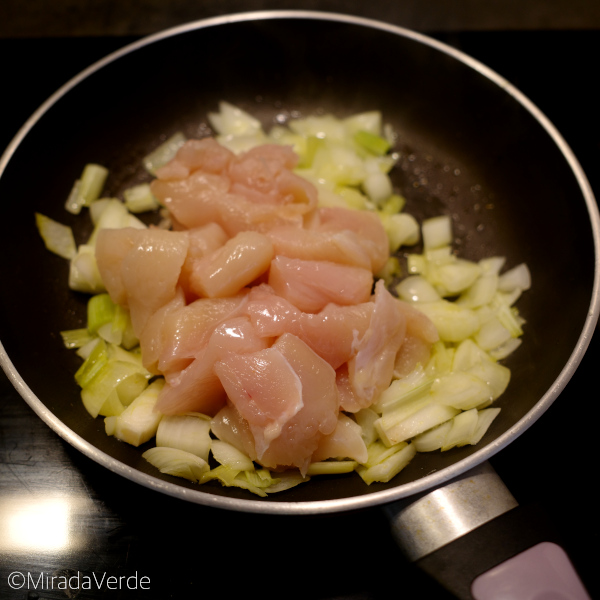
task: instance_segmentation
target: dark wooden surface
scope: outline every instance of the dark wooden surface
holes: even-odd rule
[[[3,0],[0,4],[0,37],[46,37],[144,35],[188,21],[224,14],[254,10],[298,9],[346,13],[369,18],[379,19],[422,32],[442,31],[447,32],[473,31],[594,29],[600,27],[600,4],[595,0],[479,0],[376,0],[368,2],[361,0],[203,0],[199,2],[184,0],[138,0],[132,1],[108,0]]]
[[[60,589],[11,589],[8,576],[14,572],[38,576],[82,575],[138,577],[129,581],[136,589],[78,591],[77,598],[171,599],[257,596],[270,599],[283,598],[368,600],[401,597],[445,598],[444,593],[405,562],[392,541],[384,516],[378,509],[337,515],[304,517],[271,517],[231,513],[192,505],[143,489],[101,468],[66,444],[33,413],[4,376],[0,373],[0,599],[62,599],[70,596]],[[545,510],[564,539],[564,544],[593,597],[600,597],[597,570],[600,519],[597,512],[598,342],[595,338],[578,372],[556,402],[534,426],[491,461],[519,502]],[[596,66],[600,36],[598,31],[448,32],[437,36],[483,61],[517,85],[550,117],[577,154],[595,189],[600,195],[600,134]],[[0,55],[4,57],[0,147],[4,147],[29,115],[53,91],[83,67],[129,40],[125,38],[0,39]],[[550,231],[547,243],[569,243]],[[141,577],[150,578],[149,590],[142,589]]]

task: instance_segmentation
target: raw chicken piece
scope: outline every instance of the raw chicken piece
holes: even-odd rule
[[[219,297],[228,297],[238,293],[241,289],[250,284],[260,276],[268,271],[274,255],[272,244],[268,237],[258,232],[252,231],[245,231],[228,240],[223,246],[194,261],[189,279],[191,290],[199,296],[212,298]]]
[[[399,378],[407,375],[413,371],[419,363],[425,365],[428,361],[431,355],[431,345],[439,340],[439,335],[437,330],[430,319],[423,313],[409,303],[404,301],[398,300],[398,304],[401,311],[406,316],[406,334],[403,342],[396,357],[394,371],[395,377]]]
[[[284,427],[281,435],[274,439],[260,460],[261,464],[270,468],[293,466],[298,467],[302,475],[306,473],[313,454],[323,436],[330,434],[335,430],[338,421],[339,407],[339,398],[335,378],[335,371],[298,338],[290,334],[283,334],[272,347],[279,350],[292,366],[298,375],[302,384],[303,407]]]
[[[317,448],[312,457],[311,462],[323,461],[330,458],[335,459],[350,459],[355,460],[360,463],[365,463],[368,458],[367,448],[362,436],[362,429],[353,419],[343,413],[340,412],[335,430],[330,434],[322,438]]]
[[[256,452],[253,437],[248,422],[244,420],[234,406],[228,403],[215,415],[211,421],[211,429],[217,438],[230,444],[244,453],[254,461],[256,460]]]
[[[400,309],[398,302],[385,287],[383,280],[379,280],[375,287],[374,301],[375,305],[369,328],[359,343],[357,353],[348,363],[349,380],[354,394],[354,401],[353,405],[344,404],[343,409],[349,412],[355,412],[360,409],[368,407],[376,400],[380,393],[390,385],[393,375],[396,356],[404,340],[406,329],[406,317]]]
[[[156,173],[159,180],[169,180],[184,179],[197,170],[201,170],[206,173],[220,174],[225,172],[235,155],[228,149],[220,144],[213,138],[205,138],[198,140],[187,140],[177,152],[174,159],[164,166],[158,169]]]
[[[290,364],[278,349],[272,347],[258,352],[243,356],[234,354],[215,364],[215,371],[221,381],[230,401],[241,415],[248,423],[254,439],[257,458],[261,459],[273,440],[282,434],[283,427],[303,408],[303,397],[301,380]]]
[[[193,270],[194,263],[211,252],[223,246],[229,238],[223,229],[216,223],[210,223],[204,226],[188,230],[189,242],[188,252],[182,270],[179,283],[186,293],[186,298],[190,301],[195,298],[190,286],[190,276]]]
[[[318,201],[318,193],[315,186],[307,180],[288,170],[283,170],[277,177],[275,183],[276,187],[282,198],[282,203],[287,204],[292,203],[304,205],[311,210],[316,209]]]
[[[284,197],[281,192],[276,182],[283,172],[289,172],[297,165],[298,157],[290,147],[271,144],[265,144],[254,148],[236,157],[229,166],[228,174],[232,182],[231,192],[244,196],[254,202],[262,204],[286,204],[295,200]]]
[[[201,140],[194,145],[185,145],[180,149],[175,159],[159,171],[159,178],[151,183],[152,193],[169,209],[173,220],[179,228],[194,228],[213,222],[220,224],[230,237],[247,230],[264,232],[275,226],[288,225],[303,227],[303,216],[315,210],[317,199],[317,192],[315,186],[290,171],[298,160],[291,148],[275,145],[260,146],[238,156],[230,156],[229,151],[221,151],[217,142]],[[210,159],[208,151],[214,149],[217,154],[214,160]],[[189,175],[182,178],[187,169]]]
[[[271,240],[277,255],[305,260],[321,260],[364,268],[371,269],[371,259],[355,232],[349,231],[329,232],[288,226],[272,228],[267,234]]]
[[[222,198],[219,207],[219,222],[228,234],[232,237],[242,231],[250,230],[265,233],[275,227],[286,225],[301,228],[304,222],[304,216],[310,213],[311,207],[307,204],[272,205],[255,203],[239,195],[229,194]]]
[[[348,368],[348,363],[345,363],[336,369],[336,383],[339,395],[341,409],[350,412],[356,412],[359,404],[350,380]]]
[[[222,203],[228,201],[230,182],[228,178],[223,175],[196,171],[184,179],[168,181],[156,179],[151,183],[151,191],[161,203],[165,205],[176,222],[181,226],[188,228],[200,227],[213,222],[223,226],[222,217]]]
[[[239,316],[225,320],[213,330],[207,343],[198,353],[191,364],[175,376],[168,377],[159,397],[156,408],[164,414],[180,414],[191,411],[213,416],[224,406],[226,399],[225,391],[214,369],[215,363],[226,359],[231,356],[241,357],[268,348],[272,340],[258,336],[247,317]]]
[[[305,473],[311,457],[323,435],[331,434],[336,427],[339,404],[334,370],[298,338],[286,333],[267,350],[243,357],[231,356],[214,366],[223,383],[231,404],[246,423],[254,441],[254,453],[249,456],[269,468],[293,466]],[[214,430],[216,435],[229,426],[221,420],[220,427],[216,426]],[[236,416],[232,421],[237,429],[244,429]],[[246,441],[241,443],[247,452],[250,444]]]
[[[431,343],[426,341],[419,337],[407,333],[395,359],[394,374],[395,378],[402,378],[414,371],[418,364],[425,366],[428,362],[431,356]]]
[[[247,293],[242,293],[228,298],[206,299],[198,299],[187,305],[165,314],[160,333],[162,344],[158,350],[158,369],[168,377],[188,366],[193,359],[206,345],[215,328],[221,323],[242,314],[242,307],[246,300]]]
[[[323,207],[318,210],[318,217],[314,226],[318,231],[329,232],[352,231],[358,236],[361,244],[370,257],[372,270],[375,274],[384,266],[389,256],[389,241],[387,235],[380,219],[376,214],[360,210],[353,210],[340,207]]]
[[[151,315],[174,298],[176,294],[177,284],[188,251],[189,239],[185,233],[168,231],[155,228],[134,230],[126,228],[113,230],[108,229],[100,231],[96,242],[96,258],[101,276],[113,301],[129,308],[134,332],[139,337]]]
[[[149,317],[144,328],[139,337],[139,341],[142,357],[142,361],[145,368],[155,375],[160,375],[164,373],[159,367],[159,360],[164,348],[169,342],[165,335],[165,329],[164,325],[170,315],[179,311],[185,307],[185,295],[183,289],[178,288],[176,295],[172,300],[156,311]],[[185,361],[181,368],[186,365],[190,361]]]
[[[117,229],[103,229],[98,232],[95,253],[98,268],[103,282],[113,302],[127,308],[127,295],[123,281],[121,267],[124,258],[138,241],[140,229],[128,227]]]
[[[272,261],[268,282],[277,294],[291,303],[302,311],[314,313],[320,311],[329,303],[335,303],[339,305],[353,305],[368,301],[371,295],[373,283],[373,276],[370,270],[346,265],[341,265],[327,261],[308,261],[278,256]]]
[[[284,299],[276,295],[268,285],[260,285],[250,291],[245,309],[260,335],[271,337],[278,337],[287,332],[295,335],[305,342],[311,349],[336,369],[355,355],[358,341],[363,337],[369,326],[374,303],[368,302],[350,306],[339,306],[331,304],[318,313],[304,313]]]

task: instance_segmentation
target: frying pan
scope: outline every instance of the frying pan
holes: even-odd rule
[[[599,220],[595,200],[580,165],[556,129],[533,104],[505,80],[475,60],[425,36],[390,25],[345,15],[299,11],[273,11],[221,17],[184,25],[136,42],[88,68],[55,93],[24,125],[0,161],[0,196],[4,215],[0,249],[5,259],[0,267],[4,290],[0,299],[0,357],[4,370],[25,400],[46,423],[74,447],[107,468],[142,485],[191,502],[231,510],[270,514],[321,514],[385,506],[402,545],[410,535],[415,505],[446,489],[480,499],[494,486],[496,507],[485,509],[470,528],[476,529],[514,507],[512,498],[490,471],[487,460],[528,429],[561,393],[583,357],[598,318],[598,276]],[[86,297],[67,290],[67,263],[46,251],[35,229],[33,214],[36,210],[74,227],[78,242],[86,240],[90,228],[64,211],[66,195],[86,162],[100,162],[111,169],[106,189],[111,196],[146,178],[140,159],[176,130],[193,137],[209,134],[206,117],[224,99],[258,116],[266,127],[293,116],[330,112],[340,116],[377,108],[399,134],[396,150],[401,154],[393,182],[407,199],[407,211],[421,219],[445,212],[455,219],[456,247],[464,258],[475,259],[501,254],[511,266],[526,261],[532,273],[533,287],[518,303],[527,321],[523,345],[504,363],[513,371],[510,387],[498,402],[501,413],[478,446],[419,455],[391,482],[366,485],[356,476],[322,477],[264,500],[219,484],[200,486],[156,473],[137,450],[106,436],[102,421],[88,418],[73,380],[79,359],[62,346],[59,331],[84,325]],[[409,539],[406,553],[419,560],[424,553]],[[572,240],[569,244],[556,243],[557,238]]]

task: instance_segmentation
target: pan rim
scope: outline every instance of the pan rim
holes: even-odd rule
[[[440,486],[492,457],[529,428],[559,396],[575,372],[588,347],[598,320],[600,307],[600,216],[592,188],[578,160],[565,140],[553,124],[531,100],[500,75],[476,59],[457,49],[423,34],[385,22],[341,13],[309,10],[265,10],[243,12],[197,20],[163,30],[126,45],[89,66],[63,85],[38,108],[19,130],[0,158],[0,178],[20,143],[38,120],[48,111],[50,107],[87,77],[119,58],[160,40],[202,29],[235,23],[281,19],[302,19],[330,21],[377,29],[416,41],[446,54],[478,72],[511,96],[537,120],[555,143],[574,175],[584,198],[592,230],[595,254],[594,281],[588,313],[577,343],[565,365],[552,385],[527,414],[495,440],[473,453],[470,457],[414,481],[383,491],[345,498],[312,501],[288,502],[236,499],[184,487],[175,483],[167,482],[132,468],[98,449],[69,428],[52,413],[33,392],[18,372],[0,341],[0,364],[11,382],[26,402],[43,421],[62,438],[89,458],[113,472],[141,485],[164,494],[201,505],[244,512],[268,514],[321,514],[369,508],[409,497]]]

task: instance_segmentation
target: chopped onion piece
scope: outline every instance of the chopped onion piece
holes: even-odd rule
[[[459,342],[472,336],[479,328],[480,324],[476,313],[472,310],[458,305],[447,300],[442,299],[438,301],[419,303],[418,308],[429,317],[435,326],[439,333],[440,339],[447,342]]]
[[[429,277],[433,284],[440,289],[443,296],[454,296],[463,292],[475,283],[481,274],[481,267],[476,263],[462,259],[455,259],[455,260],[439,266],[429,271]]]
[[[299,471],[285,471],[277,474],[277,479],[268,487],[264,491],[268,494],[284,491],[302,483],[309,481],[309,476],[302,476]]]
[[[484,273],[492,275],[499,275],[506,262],[506,258],[501,256],[498,256],[481,259],[478,263]]]
[[[452,242],[452,225],[450,217],[446,215],[427,219],[423,222],[421,227],[422,231],[422,236],[425,250],[428,250],[450,245]]]
[[[390,249],[390,253],[396,252],[401,246],[408,245],[413,245],[418,243],[420,239],[420,233],[417,221],[410,215],[406,213],[397,213],[399,214],[388,215],[384,214],[380,216],[388,237]]]
[[[128,361],[111,360],[107,359],[91,379],[82,386],[81,397],[86,410],[95,418],[100,414],[107,416],[104,405],[108,400],[108,405],[114,408],[117,398],[123,406],[129,404],[147,387],[148,375],[145,369],[141,369],[136,365]],[[118,394],[116,398],[109,397],[114,393]]]
[[[209,113],[208,118],[211,125],[220,135],[251,135],[261,130],[261,123],[255,118],[245,111],[227,102],[219,102],[219,113]]]
[[[163,417],[158,426],[156,437],[156,445],[161,446],[180,449],[200,457],[206,461],[208,460],[211,447],[210,426],[210,420],[202,415],[188,414],[183,415],[169,415]]]
[[[362,182],[363,189],[366,194],[374,203],[378,205],[382,203],[392,195],[393,191],[391,180],[387,174],[380,172],[374,172],[366,175]]]
[[[469,442],[472,445],[476,445],[480,441],[487,431],[493,421],[500,412],[501,408],[488,408],[478,411],[478,421],[474,432]]]
[[[500,275],[498,285],[499,290],[506,293],[514,291],[515,289],[524,290],[530,289],[531,285],[531,275],[526,263],[522,263]]]
[[[92,163],[86,164],[80,177],[74,184],[66,202],[65,207],[67,211],[73,214],[79,214],[82,207],[89,206],[100,197],[103,188],[109,171],[104,166]]]
[[[370,408],[366,408],[354,413],[354,418],[355,420],[361,428],[361,435],[366,446],[368,446],[377,440],[377,433],[375,429],[375,421],[379,418],[379,414]]]
[[[70,289],[86,293],[95,294],[107,291],[106,290],[98,269],[95,256],[95,251],[93,247],[86,244],[81,244],[78,248],[76,256],[70,261],[69,278],[68,284]]]
[[[144,167],[150,174],[155,175],[156,171],[159,167],[163,166],[173,159],[181,146],[185,143],[186,139],[185,135],[181,132],[176,132],[167,139],[151,152],[144,157],[142,161]]]
[[[149,183],[143,183],[131,187],[125,190],[123,194],[125,205],[128,210],[133,213],[140,213],[158,209],[160,205],[158,201],[151,191]]]
[[[439,378],[432,384],[431,389],[432,401],[443,405],[447,405],[457,409],[467,411],[490,401],[493,395],[492,390],[486,382],[471,372],[457,371],[445,375]]]
[[[155,447],[144,452],[142,456],[162,473],[184,478],[193,481],[200,481],[209,468],[208,463],[201,458],[191,453],[177,449],[165,447]]]
[[[522,343],[522,338],[511,338],[499,346],[489,351],[490,356],[496,360],[500,360],[504,359],[514,352]]]
[[[453,418],[451,427],[447,434],[441,449],[443,452],[454,447],[459,447],[470,443],[475,433],[478,421],[478,411],[474,407],[473,409],[464,411]]]
[[[164,385],[164,379],[157,379],[146,387],[144,391],[135,398],[116,419],[110,428],[114,428],[113,436],[134,446],[138,446],[152,439],[156,434],[161,419],[163,415],[154,410],[160,391]],[[192,454],[198,461],[203,460]],[[174,451],[183,452],[178,450]]]
[[[447,436],[452,427],[453,420],[449,420],[420,434],[414,438],[411,443],[413,444],[418,452],[431,452],[441,449],[445,442]]]
[[[255,469],[254,465],[250,458],[242,452],[230,444],[220,440],[213,440],[211,449],[213,457],[221,464],[240,471],[251,471]]]
[[[473,337],[476,343],[484,350],[489,351],[503,344],[513,337],[511,333],[502,323],[498,317],[494,316],[484,322],[478,332],[475,333]]]
[[[498,285],[498,276],[495,272],[488,271],[483,267],[484,272],[481,276],[477,278],[471,286],[464,290],[456,302],[459,305],[470,308],[478,308],[487,305],[492,302],[497,291]]]
[[[353,138],[357,143],[368,151],[379,156],[385,155],[390,150],[390,144],[388,140],[377,134],[369,131],[359,130],[354,134]]]
[[[398,295],[403,300],[411,302],[436,302],[442,299],[435,287],[424,277],[420,275],[413,275],[405,278],[395,288]]]
[[[74,236],[71,228],[44,215],[36,212],[35,217],[37,229],[47,249],[57,255],[69,260],[75,257],[77,251]]]
[[[388,388],[383,391],[377,400],[373,405],[373,409],[381,413],[387,413],[411,402],[429,392],[434,380],[433,378],[428,375],[422,367],[416,367],[413,372],[402,378],[393,380]]]
[[[81,348],[96,338],[92,336],[87,328],[77,328],[79,329],[65,330],[60,332],[65,347],[69,349],[77,349]]]
[[[384,443],[391,446],[403,441],[409,440],[413,437],[456,416],[461,411],[449,406],[429,403],[424,406],[415,412],[399,422],[387,427],[384,416],[376,422],[376,426]]]
[[[382,462],[376,465],[369,467],[360,466],[355,470],[368,485],[374,482],[388,482],[404,468],[408,465],[416,453],[415,447],[411,444],[406,444]]]
[[[358,113],[344,119],[343,122],[349,135],[354,135],[361,131],[369,133],[373,135],[380,135],[382,127],[382,117],[380,111],[365,111],[367,112]]]
[[[306,474],[309,476],[318,475],[325,475],[349,473],[355,470],[358,464],[356,461],[350,460],[333,460],[331,461],[323,461],[311,463],[309,466]]]

